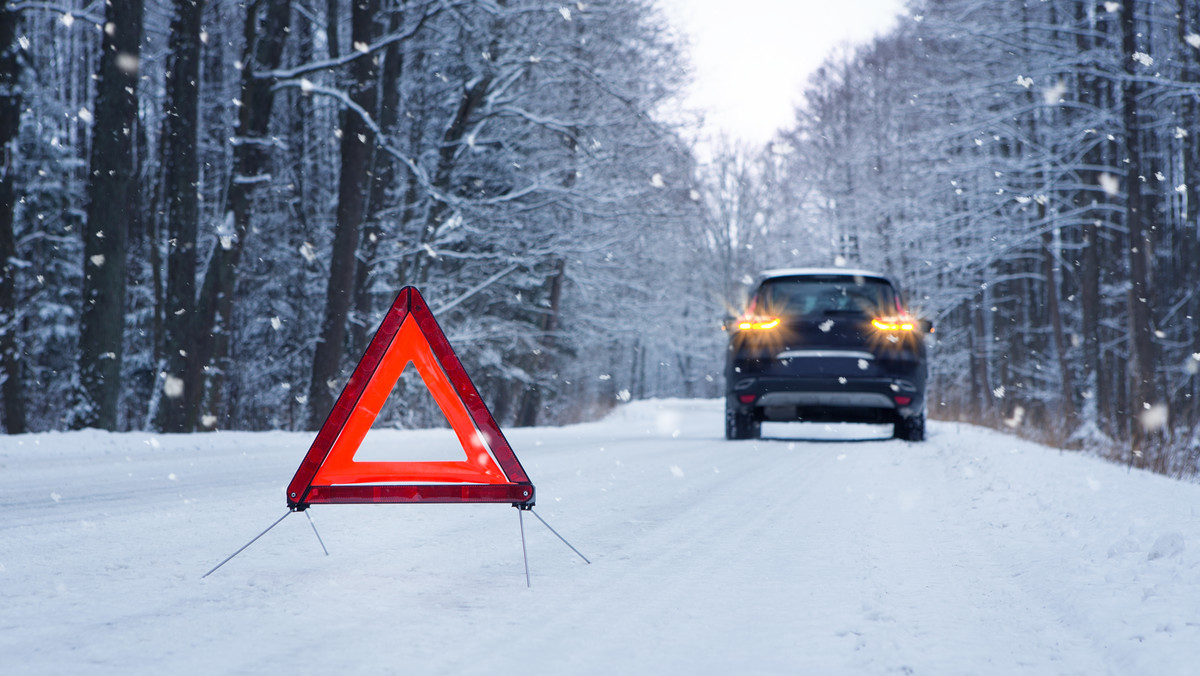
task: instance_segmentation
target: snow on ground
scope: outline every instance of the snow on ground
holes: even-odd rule
[[[535,519],[524,516],[533,587],[526,588],[517,511],[506,505],[330,505],[309,510],[331,554],[325,556],[305,516],[294,514],[223,568],[202,581],[205,572],[287,512],[283,492],[312,439],[304,433],[225,433],[183,436],[86,432],[0,437],[0,671],[6,674],[260,674],[264,673],[527,674],[1192,674],[1200,657],[1200,486],[1124,469],[1082,454],[1059,452],[971,426],[931,422],[929,441],[915,444],[886,439],[887,430],[868,426],[765,425],[763,441],[723,441],[720,401],[658,401],[627,404],[602,423],[506,431],[538,490],[538,513],[593,561],[587,566]],[[436,444],[438,432],[379,432],[399,445]]]

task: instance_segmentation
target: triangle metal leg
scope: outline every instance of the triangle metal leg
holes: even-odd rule
[[[588,564],[592,563],[585,556],[554,529],[539,515],[531,507],[528,511],[531,513],[556,536],[582,559]]]
[[[523,509],[518,509],[522,548],[527,585],[527,589],[531,587],[530,576],[527,552],[525,534],[523,524]]]
[[[304,512],[326,556],[329,556],[329,553],[323,542],[323,541],[316,528],[315,523],[312,519],[309,510],[305,510]]]
[[[203,575],[201,579],[204,579],[231,560],[280,523],[291,513],[291,509],[274,523],[236,551],[216,566]]]

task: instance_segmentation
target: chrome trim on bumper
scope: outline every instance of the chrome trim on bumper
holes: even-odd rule
[[[759,397],[755,404],[762,407],[799,406],[817,406],[863,408],[879,408],[894,409],[896,406],[892,399],[882,393],[860,392],[769,392]]]
[[[857,359],[874,360],[875,356],[871,352],[851,350],[832,350],[810,349],[808,350],[790,350],[779,353],[775,358],[779,360],[802,358],[848,358]]]

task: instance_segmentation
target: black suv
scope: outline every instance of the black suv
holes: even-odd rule
[[[762,421],[812,421],[893,423],[895,437],[915,442],[925,438],[926,336],[934,330],[930,322],[909,317],[895,283],[878,273],[835,268],[769,271],[761,276],[743,316],[725,323],[731,333],[726,359],[726,438],[733,439],[759,438]]]

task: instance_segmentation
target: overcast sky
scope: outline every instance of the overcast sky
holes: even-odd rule
[[[787,126],[793,118],[792,112],[810,73],[816,70],[829,53],[841,45],[862,43],[894,26],[903,7],[903,0],[657,0],[672,24],[690,39],[694,84],[685,103],[705,112],[709,134],[721,129],[729,135],[756,144],[766,142],[778,127]]]

